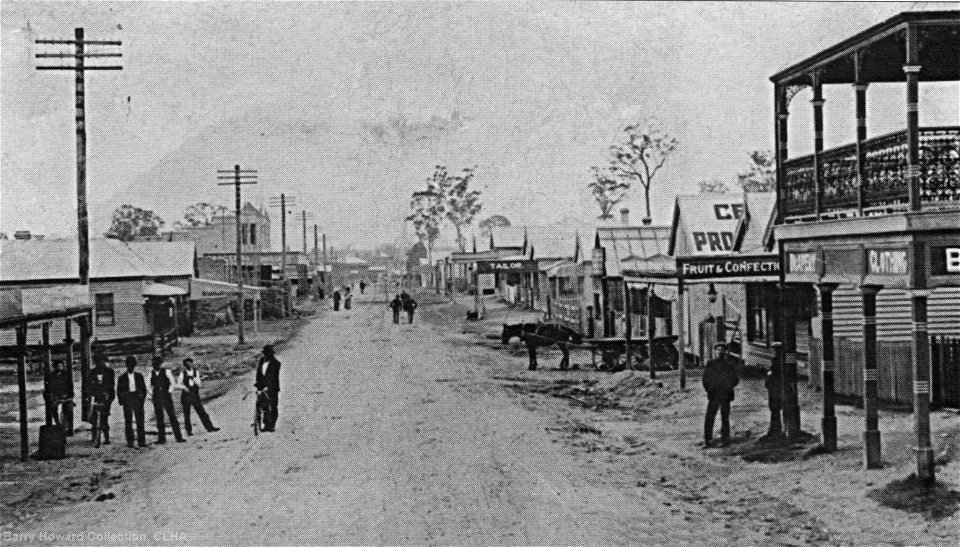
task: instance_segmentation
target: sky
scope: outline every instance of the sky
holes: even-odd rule
[[[38,38],[71,38],[75,27],[84,26],[88,39],[122,39],[122,70],[87,73],[88,186],[92,235],[106,231],[114,207],[127,203],[155,211],[171,225],[195,201],[233,204],[232,187],[217,186],[216,171],[238,165],[259,171],[259,184],[243,187],[244,199],[268,208],[271,196],[294,196],[296,221],[305,208],[333,246],[369,247],[410,236],[403,222],[412,192],[423,187],[434,166],[477,167],[475,182],[484,195],[482,217],[502,213],[515,224],[591,223],[598,211],[587,189],[590,165],[604,165],[608,147],[622,137],[623,126],[654,116],[680,143],[653,184],[654,222],[668,223],[675,194],[696,192],[699,180],[718,179],[732,183],[754,149],[773,149],[771,74],[903,10],[956,8],[956,4],[880,3],[677,3],[189,2],[1,2],[0,10],[0,232],[28,229],[51,236],[76,234],[75,145],[72,72],[37,71],[34,53],[60,50],[32,43]],[[871,136],[903,128],[903,86],[875,85],[869,88],[868,130]],[[850,142],[854,136],[853,92],[849,85],[826,88],[826,147]],[[960,124],[957,84],[921,86],[921,125]],[[808,92],[802,92],[791,104],[791,156],[811,152],[813,139]],[[642,193],[635,187],[626,203],[634,219],[642,218]],[[288,226],[288,238],[300,242],[300,222]],[[273,229],[274,245],[279,246],[279,225]],[[270,209],[275,226],[280,211]]]

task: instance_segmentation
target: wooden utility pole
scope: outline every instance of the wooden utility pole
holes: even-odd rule
[[[241,184],[256,184],[257,170],[241,170],[240,165],[235,165],[233,170],[217,170],[219,180],[232,180],[232,182],[222,182],[217,185],[233,185],[235,189],[236,262],[237,266],[237,294],[238,312],[237,316],[238,332],[238,345],[245,345],[244,330],[244,319],[245,311],[243,291],[243,279],[242,242],[241,235],[244,228],[241,221]]]
[[[291,196],[287,196],[282,192],[279,197],[274,197],[270,198],[270,205],[273,207],[279,207],[281,214],[281,278],[286,279],[287,246],[286,241],[286,215],[289,213],[287,208],[295,205],[295,198]]]
[[[314,243],[314,264],[315,270],[314,274],[316,278],[317,287],[319,287],[320,281],[320,276],[315,272],[320,265],[319,256],[319,248],[318,227],[315,223],[313,227]],[[325,275],[325,272],[322,273]]]
[[[52,45],[73,45],[74,52],[38,53],[34,57],[41,59],[74,59],[74,65],[36,66],[37,70],[65,70],[74,71],[75,75],[76,170],[77,217],[78,237],[78,266],[79,284],[89,286],[89,230],[86,175],[86,127],[85,104],[85,72],[91,70],[122,70],[121,66],[85,65],[85,59],[94,58],[118,58],[123,55],[119,52],[85,52],[85,46],[120,46],[122,41],[86,40],[84,36],[84,28],[75,28],[74,40],[56,40],[44,39],[36,40],[35,44]],[[86,370],[81,369],[81,407],[86,408],[88,397],[87,391]],[[68,372],[72,380],[72,367],[68,364]]]
[[[79,257],[79,276],[81,285],[89,285],[89,233],[86,188],[86,134],[85,99],[85,72],[91,70],[121,70],[122,66],[87,66],[84,59],[91,58],[122,57],[121,52],[108,52],[88,53],[84,50],[86,45],[105,46],[121,46],[121,41],[106,41],[84,40],[84,28],[76,28],[74,40],[36,40],[35,44],[60,45],[74,45],[74,53],[36,53],[35,58],[74,59],[74,65],[44,66],[36,66],[37,70],[69,70],[75,72],[76,142],[77,181],[76,185],[77,199]]]

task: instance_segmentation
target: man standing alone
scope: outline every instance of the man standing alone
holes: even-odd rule
[[[166,441],[165,412],[169,417],[176,442],[185,442],[181,432],[174,408],[171,390],[173,382],[169,371],[162,367],[163,358],[153,357],[152,363],[153,367],[151,374],[151,383],[153,403],[158,431],[158,437],[157,444],[164,444]]]
[[[278,396],[280,389],[279,375],[281,364],[275,357],[273,346],[268,344],[263,347],[263,354],[259,362],[256,373],[255,386],[257,390],[265,390],[268,403],[264,418],[264,431],[274,431],[278,417]]]
[[[721,445],[729,444],[730,437],[730,404],[734,399],[734,389],[739,381],[735,359],[729,355],[727,344],[720,343],[715,346],[718,353],[716,357],[708,361],[702,376],[702,382],[708,397],[708,403],[704,425],[704,442],[706,448],[711,446],[714,422],[719,409],[721,417]]]
[[[199,373],[193,366],[193,359],[188,357],[183,360],[183,369],[175,377],[174,388],[181,391],[181,400],[184,416],[184,427],[188,436],[192,434],[191,410],[195,410],[197,415],[205,429],[209,432],[220,431],[212,423],[202,404],[200,397],[201,380]]]
[[[123,409],[124,415],[126,440],[128,447],[134,448],[134,438],[133,421],[136,420],[136,434],[137,446],[146,447],[144,423],[144,404],[147,393],[146,385],[143,375],[135,370],[137,363],[135,356],[127,356],[126,361],[127,372],[121,375],[117,380],[117,397]]]

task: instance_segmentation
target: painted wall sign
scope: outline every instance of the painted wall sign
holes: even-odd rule
[[[931,257],[931,275],[960,275],[960,245],[949,247],[930,247]]]
[[[791,273],[804,274],[819,274],[819,270],[820,266],[818,253],[814,252],[792,252],[787,254],[787,271]]]
[[[728,231],[718,232],[692,231],[692,235],[696,252],[725,252],[733,250],[734,234]]]
[[[677,259],[677,267],[679,275],[686,280],[722,278],[758,277],[768,277],[777,275],[780,271],[780,262],[778,257],[774,255],[769,256],[727,257]]]
[[[506,260],[502,261],[482,261],[477,263],[477,272],[482,274],[487,273],[532,272],[537,271],[537,262],[532,260]]]
[[[824,275],[834,277],[845,280],[854,280],[860,278],[864,273],[863,267],[864,253],[857,249],[824,249],[823,253],[824,271]]]
[[[905,275],[908,270],[907,250],[880,250],[872,249],[868,251],[868,271],[870,274],[885,275]]]

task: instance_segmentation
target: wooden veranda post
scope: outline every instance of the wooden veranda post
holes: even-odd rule
[[[863,328],[864,350],[863,361],[865,429],[863,434],[864,440],[864,456],[866,468],[871,469],[881,467],[881,437],[878,425],[878,411],[877,402],[878,392],[876,314],[876,298],[881,287],[877,286],[866,285],[861,288],[863,303]]]
[[[626,369],[629,370],[633,368],[632,343],[632,312],[631,308],[632,304],[631,289],[628,283],[624,280],[625,320],[625,343]],[[653,363],[651,351],[650,365],[652,370]]]
[[[833,292],[837,288],[837,284],[819,284],[821,319],[822,357],[822,379],[823,399],[822,438],[824,448],[833,453],[837,448],[837,421],[835,413],[835,354],[833,329]]]
[[[81,415],[84,419],[88,417],[90,413],[90,399],[86,396],[89,388],[88,383],[89,372],[91,368],[91,358],[92,320],[91,313],[88,312],[77,320],[80,333],[80,363],[81,385]],[[69,424],[67,430],[72,432],[72,424]]]
[[[679,374],[680,376],[679,384],[681,389],[686,389],[685,356],[686,320],[686,314],[683,279],[681,277],[678,281],[678,293],[677,297],[678,313],[678,338],[677,342]]]
[[[21,453],[21,460],[26,461],[29,457],[28,415],[27,412],[26,371],[27,327],[26,322],[16,328],[17,362],[18,397],[19,415],[19,421]]]
[[[647,309],[647,343],[649,356],[650,378],[655,380],[656,374],[654,363],[654,356],[653,347],[656,330],[655,319],[653,313],[653,301],[654,293],[652,284],[648,284],[646,301]]]
[[[72,337],[72,326],[73,320],[69,318],[64,319],[65,337],[64,342],[66,351],[65,360],[65,366],[66,374],[72,381],[73,377],[73,365],[75,356],[74,347],[74,341]],[[81,384],[81,420],[88,420],[88,414],[84,412],[84,408],[89,408],[88,394],[85,390],[85,386],[83,382]]]
[[[43,361],[42,374],[43,372],[44,384],[46,388],[46,381],[49,376],[51,367],[52,355],[50,343],[50,322],[44,322],[41,326],[41,338]],[[53,417],[51,413],[45,412],[46,418],[45,422],[48,426],[53,424]]]

